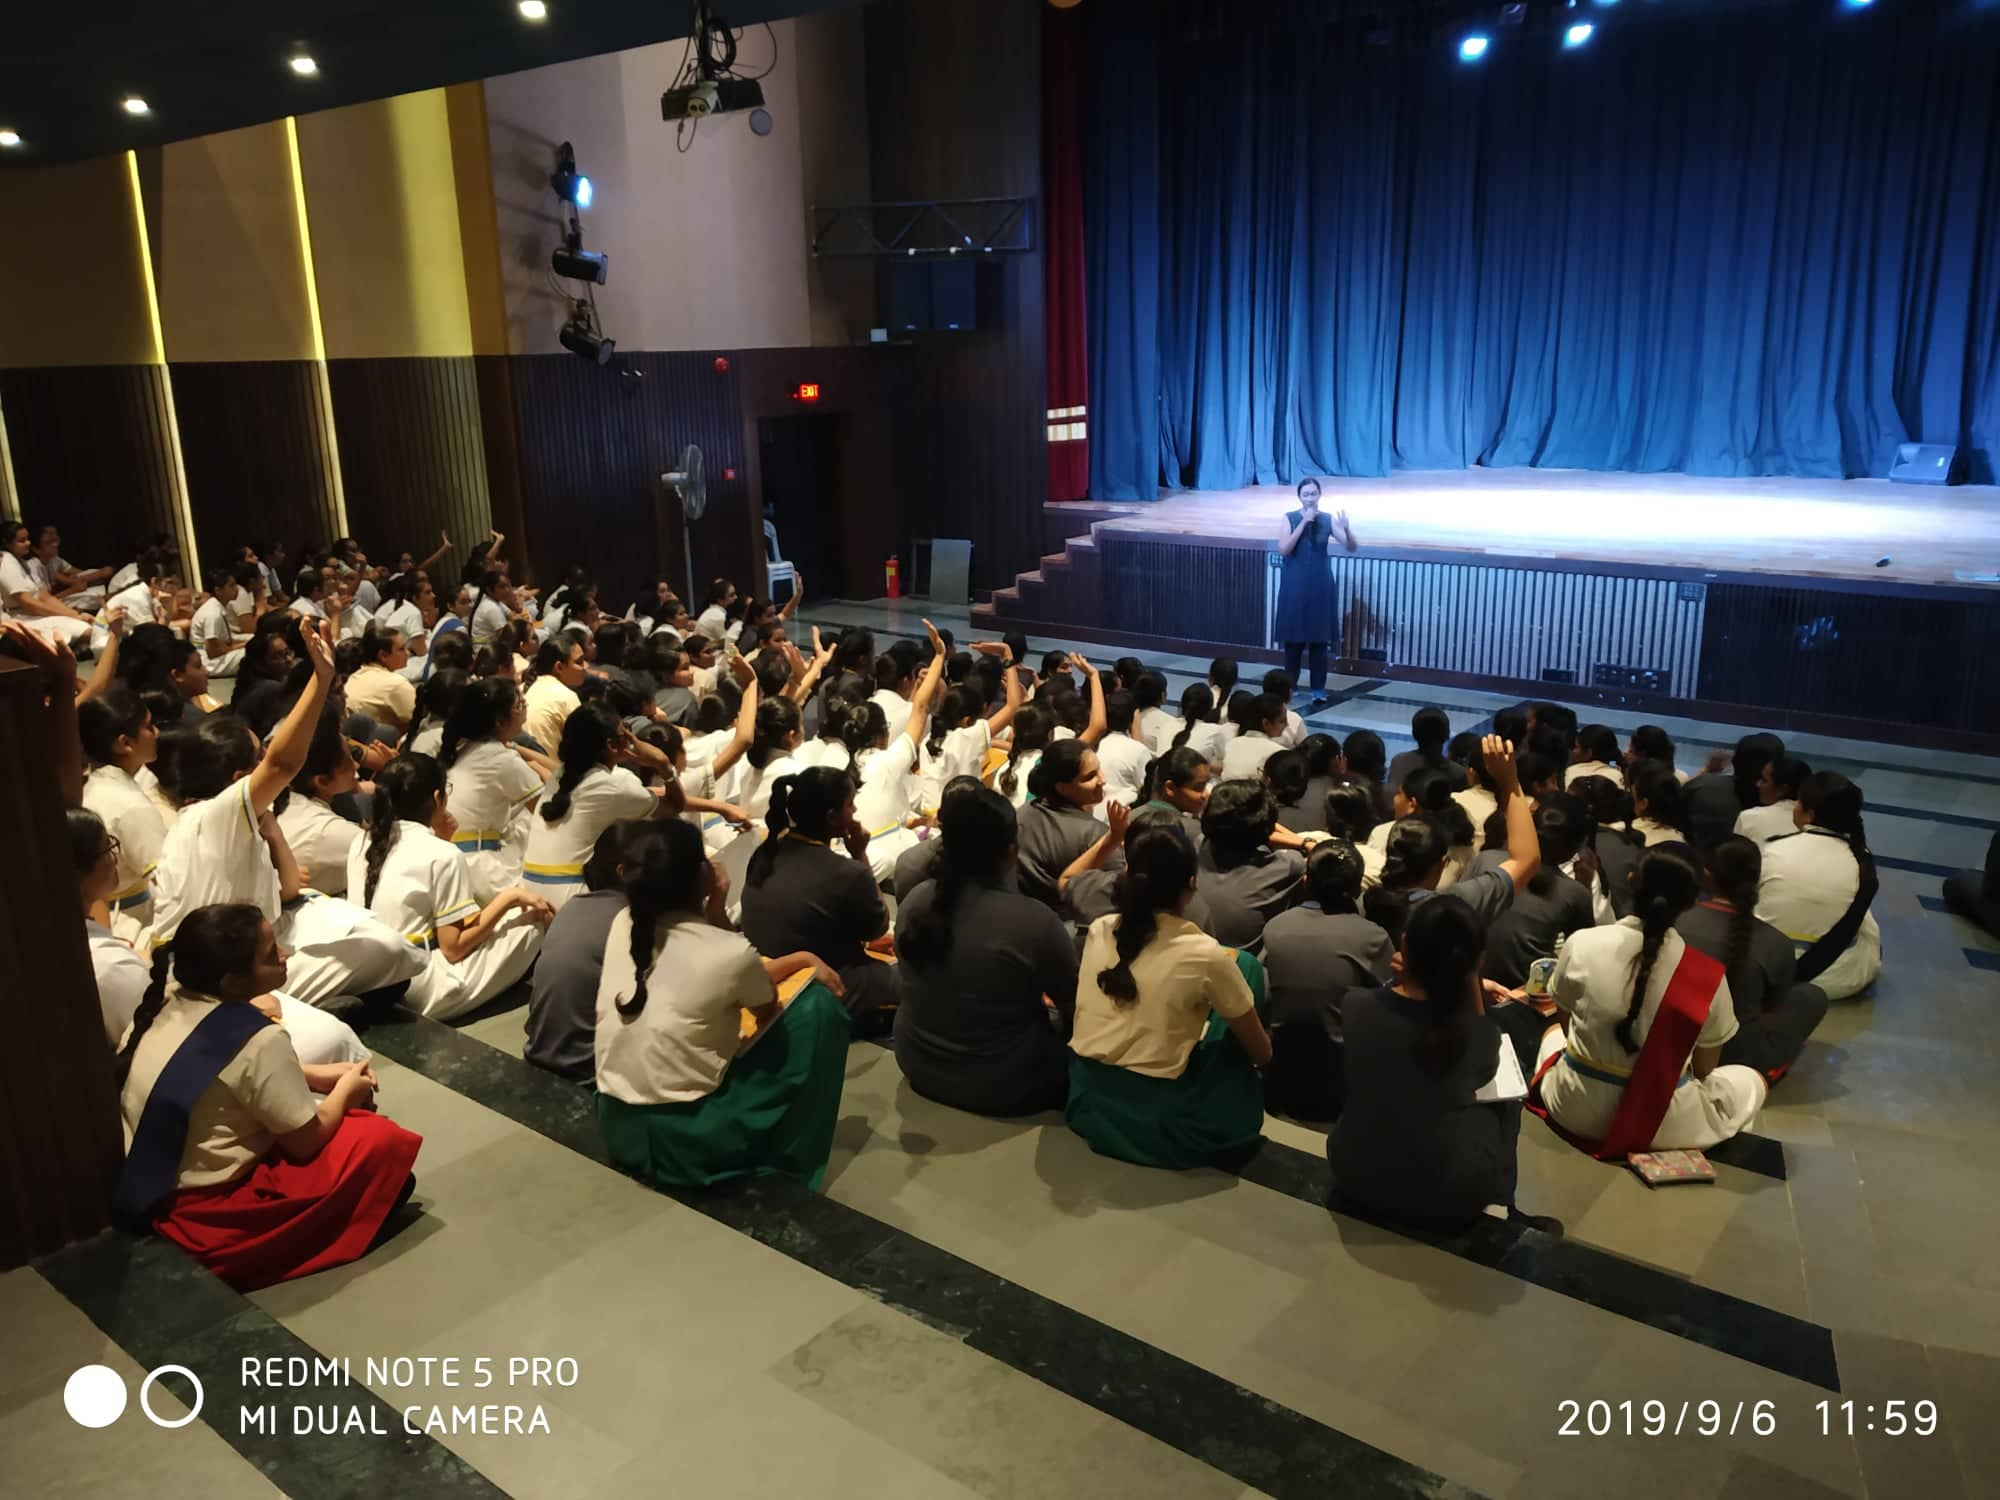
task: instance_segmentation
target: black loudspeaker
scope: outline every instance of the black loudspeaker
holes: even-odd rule
[[[969,258],[891,260],[880,269],[878,288],[881,323],[893,336],[918,331],[962,331],[999,326],[1000,316],[1000,266]]]
[[[1905,443],[1899,445],[1888,478],[1894,482],[1930,485],[1949,485],[1964,483],[1965,469],[1963,458],[1954,446],[1940,444]]]
[[[883,266],[878,287],[882,323],[893,335],[932,328],[931,277],[929,263],[913,259],[890,262]]]

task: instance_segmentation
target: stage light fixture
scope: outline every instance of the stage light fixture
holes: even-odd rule
[[[289,67],[295,74],[304,77],[315,76],[318,71],[316,60],[312,56],[300,53],[289,58]]]
[[[15,148],[21,145],[21,138],[18,133],[11,129],[0,129],[0,148]]]
[[[150,112],[150,107],[144,98],[137,96],[126,96],[122,101],[122,108],[128,114],[134,116],[144,116]]]
[[[1842,0],[1843,8],[1853,10],[1869,8],[1874,0]]]
[[[1485,34],[1473,33],[1463,38],[1459,45],[1458,52],[1462,61],[1475,61],[1483,58],[1490,46],[1490,40]]]
[[[1588,41],[1594,32],[1594,27],[1590,22],[1571,24],[1565,32],[1564,46],[1571,49],[1580,47]]]
[[[551,257],[552,268],[559,277],[602,285],[606,283],[608,272],[608,255],[604,252],[591,252],[572,245],[556,248]]]
[[[565,323],[559,333],[559,340],[567,350],[601,367],[609,364],[615,352],[615,341],[602,335],[588,324],[588,308],[583,308],[578,316]]]
[[[1500,24],[1510,26],[1520,26],[1526,18],[1527,5],[1520,0],[1512,0],[1512,3],[1502,4],[1500,12]]]
[[[537,22],[544,20],[547,15],[547,7],[543,0],[521,0],[517,8],[520,15],[527,20]]]
[[[550,185],[557,196],[572,204],[579,210],[589,209],[595,193],[590,178],[577,171],[575,152],[570,142],[563,142],[557,152],[555,169],[550,178]]]

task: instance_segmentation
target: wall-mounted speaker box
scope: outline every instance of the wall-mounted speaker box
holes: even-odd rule
[[[1915,484],[1936,485],[1960,484],[1965,481],[1965,463],[1955,446],[1942,444],[1900,443],[1888,477],[1891,481]]]
[[[1001,325],[1001,267],[989,260],[964,258],[921,259],[907,258],[883,263],[878,280],[880,321],[893,336],[920,331],[963,331]]]

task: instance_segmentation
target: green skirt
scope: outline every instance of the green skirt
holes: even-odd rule
[[[1162,1079],[1070,1054],[1066,1121],[1097,1153],[1147,1166],[1173,1170],[1240,1162],[1261,1142],[1264,1108],[1261,1078],[1220,1015],[1213,1015],[1179,1078]],[[1257,957],[1239,952],[1235,958],[1261,1013],[1265,1004],[1264,970]]]
[[[844,1080],[849,1034],[848,1013],[830,991],[815,981],[789,1004],[770,1032],[732,1062],[718,1090],[701,1100],[647,1106],[630,1104],[601,1093],[596,1094],[597,1120],[614,1164],[657,1186],[670,1189],[704,1187],[739,1177],[769,1174],[795,1178],[818,1190],[828,1164]]]

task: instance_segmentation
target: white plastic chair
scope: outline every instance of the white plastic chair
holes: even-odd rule
[[[767,564],[767,591],[775,602],[784,602],[777,592],[777,587],[781,580],[789,587],[785,598],[789,598],[789,593],[797,589],[797,573],[794,565],[782,557],[777,531],[774,522],[767,518],[762,523],[765,541]]]

